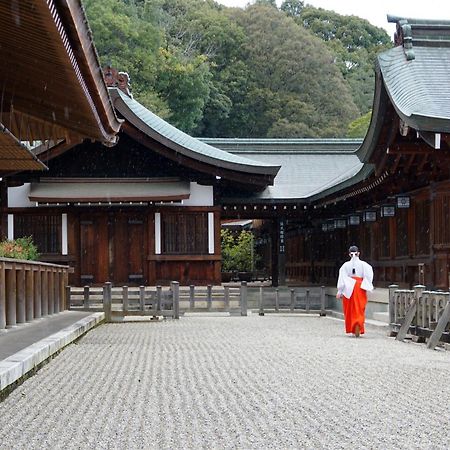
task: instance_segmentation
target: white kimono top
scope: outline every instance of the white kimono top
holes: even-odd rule
[[[341,267],[339,271],[339,275],[337,284],[338,294],[343,295],[347,298],[351,297],[356,282],[357,281],[350,277],[354,276],[362,278],[361,288],[367,291],[373,291],[373,268],[367,263],[360,260],[358,256],[353,256],[350,261],[345,262]]]

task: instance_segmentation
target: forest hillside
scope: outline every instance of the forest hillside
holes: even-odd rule
[[[370,116],[374,85],[374,63],[377,54],[392,45],[386,32],[355,16],[342,16],[333,12],[312,7],[299,0],[285,0],[279,9],[271,0],[261,0],[243,9],[226,7],[209,0],[85,0],[87,14],[101,62],[129,73],[134,97],[151,110],[187,133],[203,137],[292,138],[362,136]]]

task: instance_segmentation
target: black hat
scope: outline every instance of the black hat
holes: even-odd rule
[[[350,245],[348,252],[350,253],[355,252],[359,252],[359,250],[357,246],[353,245],[351,247]]]

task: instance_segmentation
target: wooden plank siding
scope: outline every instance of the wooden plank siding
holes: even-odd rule
[[[100,285],[110,280],[116,285],[165,285],[175,280],[183,284],[194,284],[201,285],[221,283],[220,209],[216,207],[173,207],[151,206],[143,207],[105,208],[65,206],[63,207],[16,208],[8,210],[10,214],[14,214],[15,237],[26,236],[33,236],[41,254],[40,260],[56,263],[67,264],[73,267],[69,282],[73,286]],[[162,232],[161,254],[155,254],[155,212],[161,213],[162,222],[171,225]],[[67,229],[68,255],[61,255],[61,217],[63,213],[67,214]],[[208,239],[208,212],[214,213],[214,253],[209,254]]]
[[[335,284],[340,266],[347,258],[347,247],[353,243],[360,247],[363,259],[374,265],[376,286],[383,287],[395,282],[401,286],[410,288],[420,282],[436,289],[449,289],[450,278],[450,182],[443,182],[417,191],[411,194],[411,207],[407,209],[396,209],[395,217],[378,217],[375,223],[362,223],[356,226],[347,225],[346,229],[337,229],[333,231],[322,231],[316,228],[294,231],[287,234],[287,259],[286,264],[287,278],[288,282]],[[419,264],[424,264],[424,279],[419,279]]]

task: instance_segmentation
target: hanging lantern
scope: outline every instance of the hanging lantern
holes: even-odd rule
[[[376,211],[368,210],[369,211],[364,211],[363,216],[363,221],[366,222],[376,222],[377,216]]]
[[[394,217],[395,215],[395,206],[393,205],[383,205],[381,208],[381,216],[384,217]]]
[[[397,208],[402,208],[406,209],[410,207],[411,201],[410,197],[408,196],[400,196],[396,197],[396,204]]]
[[[349,225],[360,225],[360,216],[355,214],[349,216],[348,221]]]
[[[334,224],[335,228],[339,229],[343,229],[346,228],[347,224],[347,222],[345,218],[334,219]]]

